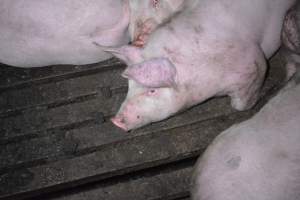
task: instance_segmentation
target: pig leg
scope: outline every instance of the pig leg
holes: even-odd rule
[[[256,49],[248,61],[242,61],[245,62],[244,67],[239,67],[242,69],[241,72],[236,74],[236,79],[235,83],[231,87],[231,91],[233,91],[228,94],[231,98],[231,103],[232,107],[238,110],[243,110],[250,109],[257,101],[259,96],[259,92],[264,80],[266,69],[267,68],[266,61],[262,52],[262,51]]]

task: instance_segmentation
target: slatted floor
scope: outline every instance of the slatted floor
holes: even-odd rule
[[[200,155],[215,136],[232,124],[246,119],[255,113],[264,103],[273,94],[280,88],[285,74],[281,57],[277,55],[272,61],[268,77],[262,93],[262,99],[254,109],[246,112],[238,112],[232,109],[227,98],[215,98],[161,122],[152,124],[140,129],[126,133],[112,125],[109,119],[117,111],[127,92],[127,81],[119,76],[125,66],[115,59],[96,64],[84,66],[57,66],[34,69],[25,69],[0,66],[0,199],[32,199],[55,200],[183,200],[189,200],[189,185],[192,168],[196,159]]]

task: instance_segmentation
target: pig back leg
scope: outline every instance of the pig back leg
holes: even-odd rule
[[[231,74],[233,81],[229,86],[229,94],[228,94],[231,98],[231,103],[232,107],[238,110],[244,110],[249,109],[254,106],[257,101],[259,97],[259,92],[263,83],[265,76],[267,66],[266,62],[265,57],[261,49],[258,47],[245,52],[246,58],[242,56],[237,59],[238,66],[236,66],[239,70]]]

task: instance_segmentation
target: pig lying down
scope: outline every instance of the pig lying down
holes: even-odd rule
[[[242,123],[233,126],[222,133],[217,137],[198,161],[195,168],[193,180],[192,199],[195,200],[300,200],[300,194],[300,102],[300,85],[284,90],[263,107],[260,112],[250,119]]]
[[[185,0],[179,13],[159,27],[149,35],[148,41],[142,49],[134,46],[123,46],[119,48],[108,48],[105,49],[126,62],[128,66],[122,75],[129,79],[129,88],[127,96],[116,116],[112,119],[113,123],[126,131],[140,127],[149,123],[164,119],[183,109],[200,103],[214,96],[227,95],[231,97],[231,105],[238,110],[244,110],[250,108],[256,103],[260,89],[264,80],[266,69],[266,62],[265,58],[269,58],[280,47],[280,38],[283,21],[287,10],[294,4],[296,0],[256,0],[252,1],[244,0]]]
[[[129,6],[127,0],[41,0],[0,0],[0,25],[1,29],[0,34],[0,62],[14,66],[25,67],[34,67],[58,64],[83,64],[94,63],[111,57],[111,54],[103,51],[91,43],[95,41],[104,46],[114,46],[127,44],[129,41],[128,29],[129,19]]]

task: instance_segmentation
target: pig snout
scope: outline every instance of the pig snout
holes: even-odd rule
[[[126,112],[128,113],[117,114],[115,117],[111,118],[112,123],[118,127],[125,131],[129,131],[130,130],[134,127],[136,127],[138,126],[136,125],[141,123],[140,120],[141,117],[138,115],[133,114],[135,113]]]
[[[141,114],[140,116],[137,110],[136,111],[136,106],[130,102],[126,102],[126,100],[123,105],[121,107],[119,111],[111,120],[113,124],[122,129],[125,131],[129,131],[130,130],[134,127],[139,127],[139,124],[143,124],[142,122],[143,120]]]
[[[125,119],[123,115],[118,115],[120,116],[116,116],[112,118],[111,119],[112,123],[118,127],[124,130],[124,131],[128,131],[128,130]]]

